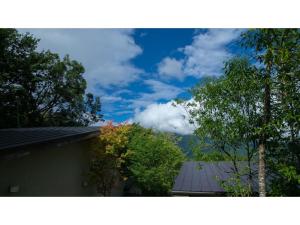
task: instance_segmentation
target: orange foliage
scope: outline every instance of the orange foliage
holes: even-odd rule
[[[99,135],[100,142],[105,151],[105,153],[110,155],[116,158],[116,160],[118,167],[121,167],[122,163],[124,163],[127,155],[128,135],[132,126],[131,124],[126,123],[115,125],[113,125],[112,121],[108,121],[107,125],[101,127],[100,130],[100,137]]]

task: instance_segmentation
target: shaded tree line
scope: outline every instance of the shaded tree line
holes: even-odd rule
[[[48,51],[37,51],[39,40],[28,33],[23,34],[14,29],[0,29],[0,112],[0,128],[25,127],[50,126],[86,126],[96,122],[102,119],[100,97],[95,97],[90,93],[85,94],[87,84],[83,76],[85,70],[82,64],[72,59],[67,55],[61,59],[58,54]]]

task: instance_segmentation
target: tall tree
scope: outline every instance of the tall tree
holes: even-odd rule
[[[254,173],[252,166],[258,143],[255,131],[260,122],[259,120],[260,116],[259,103],[262,97],[259,74],[246,58],[234,58],[225,63],[224,71],[224,75],[217,79],[210,79],[192,89],[194,102],[187,105],[188,109],[193,120],[196,124],[195,134],[199,137],[200,141],[197,146],[199,151],[208,149],[220,152],[233,163],[233,172],[235,179],[244,175],[248,175],[249,184],[252,185]],[[247,171],[239,165],[240,159],[247,160]]]
[[[258,149],[259,173],[259,196],[266,196],[268,189],[268,195],[299,195],[300,191],[300,76],[300,29],[252,29],[242,34],[242,44],[252,53],[251,64],[239,59],[233,59],[225,64],[224,76],[214,80],[194,89],[194,99],[197,104],[193,105],[189,103],[192,117],[197,123],[196,134],[203,138],[208,137],[213,144],[227,155],[235,155],[234,149],[238,147],[243,148],[251,142],[253,149]],[[235,157],[231,157],[232,161],[236,161]]]
[[[299,110],[299,91],[299,52],[300,34],[298,29],[253,29],[243,34],[244,42],[245,46],[254,49],[254,56],[261,65],[261,72],[263,80],[264,90],[263,113],[263,123],[260,132],[259,157],[259,190],[260,196],[266,196],[266,183],[265,179],[266,173],[265,165],[266,159],[265,157],[268,145],[271,148],[271,143],[278,137],[284,135],[291,136],[294,141],[299,138],[299,118],[296,117]]]
[[[89,94],[85,97],[86,82],[83,77],[84,67],[75,60],[71,60],[68,55],[61,60],[58,55],[49,51],[37,51],[37,47],[39,40],[27,33],[23,35],[14,29],[0,29],[0,90],[1,94],[0,111],[0,128],[11,127],[55,126],[85,126],[98,121],[102,118],[100,111],[101,110],[100,99]]]

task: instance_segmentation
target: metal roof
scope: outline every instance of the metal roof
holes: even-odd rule
[[[206,194],[213,193],[224,193],[225,191],[220,185],[220,180],[226,180],[232,176],[233,172],[233,167],[232,163],[228,161],[212,162],[195,162],[190,161],[184,163],[181,168],[180,172],[175,181],[172,191],[173,194],[195,194],[208,193]],[[241,168],[246,166],[246,162],[239,162],[237,167]],[[242,177],[242,182],[247,182],[247,176]],[[254,185],[254,190],[257,188]],[[255,184],[257,182],[252,182]]]
[[[18,147],[25,146],[32,144],[45,143],[43,142],[53,141],[85,135],[93,133],[99,132],[99,127],[42,127],[38,128],[22,128],[4,129],[0,129],[0,150],[14,148]]]

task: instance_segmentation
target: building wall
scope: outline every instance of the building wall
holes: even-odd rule
[[[8,152],[0,155],[0,195],[3,196],[96,196],[95,188],[87,185],[87,175],[89,164],[88,140],[79,142],[60,144],[48,144],[40,145]]]

